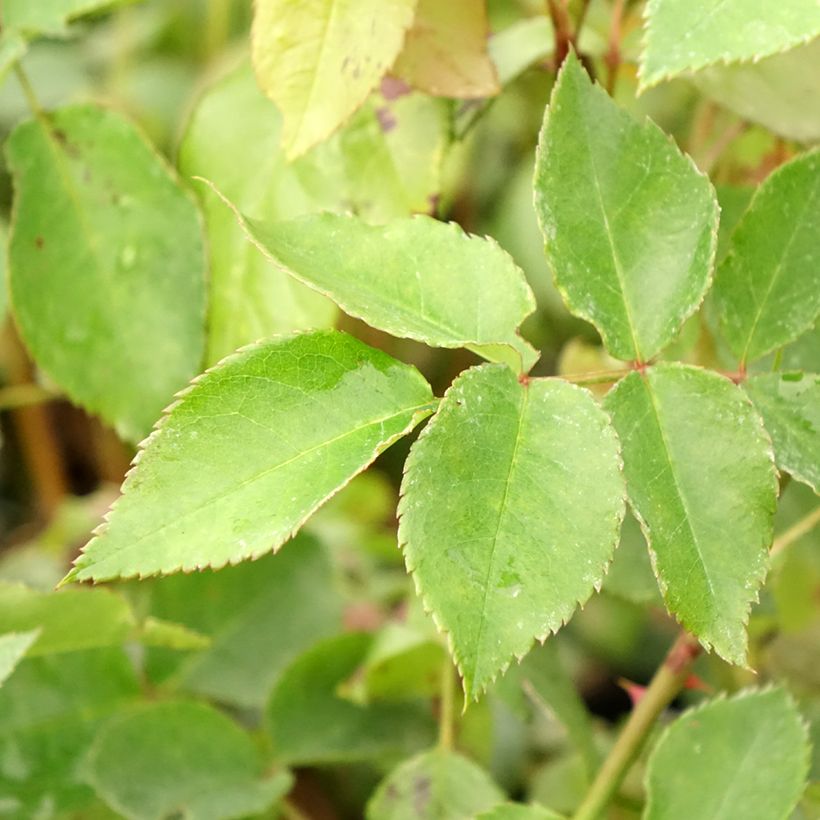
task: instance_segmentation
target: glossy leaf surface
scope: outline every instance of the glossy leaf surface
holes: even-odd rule
[[[689,631],[731,663],[744,664],[746,657],[746,621],[767,569],[777,485],[770,444],[759,417],[740,389],[721,375],[690,366],[664,363],[626,377],[608,395],[605,402],[621,441],[630,503],[644,530],[667,607]]]
[[[36,629],[25,632],[10,632],[0,635],[0,687],[11,674],[17,665],[37,638],[40,631]]]
[[[255,5],[252,39],[253,62],[260,86],[277,105],[284,116],[282,142],[286,153],[291,160],[328,137],[361,105],[392,64],[402,48],[406,31],[412,22],[417,0],[312,0],[296,3],[285,0],[260,0]]]
[[[661,737],[649,760],[647,775],[648,802],[643,816],[648,820],[686,820],[695,816],[707,820],[768,820],[790,816],[803,790],[808,767],[809,749],[806,729],[791,697],[782,689],[746,690],[729,699],[718,699],[686,713],[672,724]]]
[[[806,373],[774,373],[752,377],[744,384],[744,388],[761,414],[774,445],[776,463],[780,469],[812,487],[816,493],[820,491],[820,376]]]
[[[522,658],[536,641],[558,630],[601,582],[616,544],[624,509],[624,491],[617,440],[607,418],[587,391],[556,379],[533,379],[523,386],[506,367],[487,365],[464,372],[448,390],[437,414],[414,445],[406,465],[400,505],[399,539],[418,589],[440,628],[449,633],[452,651],[461,672],[467,698],[475,698],[515,657]]]
[[[53,112],[47,125],[37,120],[25,122],[14,131],[5,148],[15,183],[15,206],[10,238],[9,269],[12,305],[21,334],[38,364],[75,402],[100,415],[125,438],[134,441],[143,437],[174,395],[199,370],[204,346],[205,262],[200,222],[193,202],[134,126],[117,114],[94,105],[76,105]]]
[[[273,339],[237,352],[203,375],[182,395],[144,447],[103,530],[84,549],[69,577],[74,580],[124,578],[222,566],[274,551],[293,535],[316,509],[392,443],[410,430],[434,408],[430,387],[416,370],[344,334],[330,330]]]
[[[716,275],[714,295],[721,314],[721,328],[730,346],[741,362],[750,362],[791,341],[814,324],[820,310],[820,267],[817,262],[820,251],[820,151],[814,151],[798,157],[774,171],[759,188],[743,218],[732,234],[730,248]]]
[[[326,637],[341,629],[341,602],[327,551],[311,537],[300,533],[282,554],[224,569],[191,574],[180,574],[154,581],[150,587],[150,611],[161,617],[178,622],[211,638],[210,646],[204,652],[183,656],[176,652],[154,650],[148,656],[147,667],[153,678],[160,682],[172,681],[186,690],[227,703],[249,708],[262,708],[276,680],[286,665],[318,639]]]
[[[355,217],[327,213],[278,223],[239,219],[259,249],[301,281],[328,295],[347,313],[393,335],[409,338],[437,347],[467,347],[488,359],[508,362],[527,371],[538,358],[538,353],[518,335],[517,327],[535,309],[535,299],[523,275],[510,256],[492,240],[466,234],[456,225],[421,216],[394,220],[385,226],[372,226]]]
[[[384,779],[368,804],[366,814],[367,820],[460,820],[478,815],[506,798],[487,773],[470,760],[458,754],[435,749],[406,761]]]
[[[288,791],[293,778],[286,772],[263,776],[261,761],[251,737],[229,718],[204,703],[167,701],[137,707],[116,717],[97,736],[85,764],[86,776],[97,792],[117,812],[133,820],[157,820],[178,813],[192,820],[226,820],[263,812]]]
[[[718,63],[751,62],[807,42],[820,34],[820,8],[814,0],[790,0],[786,2],[761,4],[754,0],[704,0],[694,3],[689,0],[649,0],[646,7],[646,28],[639,72],[641,84],[647,87],[679,74],[693,71]]]
[[[351,633],[320,642],[297,659],[284,673],[273,692],[266,715],[276,757],[289,764],[307,765],[390,759],[411,753],[430,744],[434,736],[434,721],[426,703],[373,703],[365,706],[342,696],[343,685],[351,679],[366,659],[372,640],[370,635]]]
[[[404,47],[390,72],[405,80],[413,87],[434,95],[462,99],[489,97],[499,92],[495,68],[487,52],[488,24],[485,0],[453,0],[443,3],[438,0],[419,0],[413,25],[407,33]]]
[[[617,106],[600,86],[594,85],[574,54],[566,59],[553,92],[540,137],[535,175],[535,203],[555,281],[570,311],[596,325],[610,354],[619,359],[648,361],[674,339],[686,318],[698,308],[709,285],[716,244],[718,205],[710,182],[652,121],[638,122]]]

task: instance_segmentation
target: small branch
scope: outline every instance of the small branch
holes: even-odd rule
[[[609,34],[608,49],[604,57],[604,62],[607,67],[606,89],[611,96],[613,95],[621,62],[621,53],[620,46],[622,38],[622,24],[625,0],[615,0],[613,7]]]
[[[46,114],[38,99],[33,87],[27,75],[19,61],[14,64],[14,71],[28,106],[31,112],[35,118],[45,124],[49,122]]]
[[[448,654],[446,654],[442,665],[441,682],[441,695],[439,717],[439,747],[446,751],[452,750],[454,743],[454,734],[453,730],[454,720],[455,678],[453,665]]]
[[[615,795],[630,767],[640,754],[657,719],[684,687],[692,664],[700,652],[700,646],[694,638],[684,632],[677,639],[640,700],[635,707],[572,820],[597,820]]]
[[[554,67],[557,72],[560,68],[568,54],[571,46],[575,44],[573,29],[567,6],[567,0],[547,0],[547,7],[553,25],[555,41]]]
[[[749,125],[741,120],[737,120],[729,125],[724,131],[719,134],[707,151],[705,151],[698,165],[703,172],[707,174],[711,172],[723,153],[733,141],[743,134]]]
[[[794,524],[774,540],[770,552],[771,556],[773,557],[784,551],[790,545],[812,530],[816,526],[820,523],[820,506],[819,506]]]

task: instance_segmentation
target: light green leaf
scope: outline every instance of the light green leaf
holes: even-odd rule
[[[748,120],[759,123],[777,135],[807,143],[820,140],[820,37],[808,44],[756,62],[725,66],[714,66],[699,72],[691,79],[700,92]]]
[[[437,749],[419,755],[404,762],[383,781],[367,805],[366,820],[462,820],[473,817],[504,800],[505,796],[486,772],[471,761],[458,754]]]
[[[748,207],[756,189],[749,185],[718,185],[716,189],[720,207],[720,220],[716,260],[719,264],[728,252],[731,246],[732,233],[739,223]]]
[[[0,635],[0,687],[6,681],[20,661],[37,638],[39,634],[39,628],[24,632],[10,632]]]
[[[94,105],[75,105],[56,111],[45,121],[33,120],[20,125],[5,147],[16,185],[9,254],[12,306],[23,337],[38,364],[77,403],[98,414],[128,440],[137,440],[144,436],[171,398],[199,369],[203,351],[205,298],[204,255],[200,224],[195,205],[133,125],[119,115]]]
[[[412,23],[417,0],[312,0],[296,3],[286,0],[258,0],[255,5],[252,39],[253,62],[260,88],[277,104],[284,117],[282,141],[287,156],[293,159],[328,137],[361,105],[396,59],[403,45],[405,33]]]
[[[667,608],[686,628],[730,663],[743,664],[746,658],[746,624],[750,609],[765,576],[777,493],[777,481],[769,442],[757,413],[739,388],[720,375],[691,366],[662,363],[641,373],[635,372],[624,378],[608,395],[605,403],[621,440],[630,503],[643,528]]]
[[[704,0],[694,3],[689,0],[649,0],[646,6],[646,28],[638,75],[644,89],[677,75],[720,63],[753,62],[809,41],[820,34],[820,7],[815,0],[789,0],[785,2],[760,4],[757,0]]]
[[[464,372],[448,390],[438,412],[411,450],[402,484],[399,535],[408,568],[425,603],[441,629],[449,633],[450,646],[463,678],[466,697],[474,700],[514,657],[523,658],[537,638],[542,641],[570,619],[578,603],[585,601],[602,580],[616,544],[624,509],[624,490],[617,439],[605,415],[587,391],[557,379],[534,379],[522,385],[506,367],[486,365]]]
[[[717,271],[714,294],[721,316],[721,328],[731,348],[744,365],[793,340],[813,325],[820,311],[820,266],[816,263],[820,252],[820,149],[798,157],[775,170],[759,188],[743,218],[732,234],[729,252]]]
[[[651,563],[646,541],[639,524],[633,515],[628,512],[624,520],[621,532],[621,539],[603,585],[604,591],[640,605],[661,603],[658,585]]]
[[[110,648],[24,659],[0,690],[0,792],[3,808],[9,817],[21,818],[86,816],[83,812],[94,799],[93,791],[80,779],[79,765],[102,722],[139,695],[139,686],[131,663],[121,649]]]
[[[341,332],[318,331],[273,339],[238,351],[198,378],[179,398],[143,448],[103,529],[84,549],[66,580],[128,578],[222,566],[275,551],[296,532],[313,512],[395,441],[413,429],[435,407],[430,387],[417,371]]]
[[[637,121],[617,106],[600,86],[594,85],[574,54],[566,59],[552,94],[540,137],[535,176],[535,204],[556,282],[570,311],[596,325],[611,356],[625,360],[649,361],[675,338],[686,318],[696,310],[709,286],[715,251],[719,209],[711,183],[652,121]]]
[[[30,36],[63,34],[69,22],[83,15],[121,5],[128,0],[4,0],[2,12],[4,29],[20,31]]]
[[[405,80],[413,87],[434,95],[460,99],[483,98],[497,94],[500,90],[494,66],[487,53],[488,24],[485,0],[453,0],[443,3],[438,0],[418,0],[418,6],[413,25],[407,33],[404,47],[391,70],[392,74]]]
[[[320,642],[297,659],[284,673],[273,692],[267,712],[267,725],[272,737],[276,758],[289,764],[308,765],[384,759],[408,754],[431,743],[434,736],[434,725],[427,704],[407,703],[377,703],[363,705],[341,697],[340,686],[351,678],[365,661],[372,639],[370,635],[351,633]]]
[[[798,480],[809,485],[816,493],[820,493],[820,376],[814,374],[794,373],[774,373],[752,377],[744,384],[744,388],[763,417],[766,428],[773,440],[777,466]]]
[[[650,758],[647,773],[647,804],[643,817],[647,820],[689,820],[696,817],[700,820],[770,820],[788,817],[803,793],[809,760],[808,732],[792,699],[783,689],[748,690],[728,699],[717,699],[687,712],[670,726],[659,740]]]
[[[538,805],[527,805],[510,803],[506,803],[477,816],[477,820],[563,820],[563,816],[551,810]]]
[[[253,740],[226,716],[203,703],[172,701],[139,706],[111,720],[98,735],[85,762],[86,777],[97,793],[115,810],[130,820],[159,820],[179,813],[189,820],[226,820],[264,812],[290,789],[293,779],[287,771],[265,776]]]
[[[521,19],[497,33],[493,33],[488,45],[489,53],[495,65],[499,83],[504,86],[535,62],[548,56],[554,49],[554,32],[549,18],[544,15]]]
[[[300,533],[282,554],[220,570],[177,575],[155,581],[149,585],[150,611],[162,618],[178,622],[212,639],[207,651],[185,657],[170,652],[152,651],[147,658],[147,670],[156,681],[164,682],[170,677],[175,684],[189,691],[223,702],[250,708],[261,708],[266,702],[274,683],[286,665],[318,639],[328,636],[341,629],[341,599],[334,586],[333,568],[326,550],[311,537]]]
[[[0,632],[40,629],[40,636],[27,653],[31,656],[82,650],[120,644],[134,632],[135,620],[127,603],[120,595],[104,589],[73,589],[50,593],[41,592],[16,583],[0,581]]]
[[[465,234],[458,225],[422,216],[394,220],[384,226],[369,225],[356,217],[326,213],[283,222],[263,222],[246,218],[237,212],[240,223],[262,252],[302,282],[331,297],[346,313],[390,334],[445,348],[467,347],[485,358],[529,370],[539,354],[518,335],[517,328],[535,309],[535,299],[523,275],[510,256],[490,239]]]
[[[211,644],[210,638],[181,624],[148,616],[140,626],[137,638],[145,647],[157,647],[177,651],[198,650],[207,649]]]

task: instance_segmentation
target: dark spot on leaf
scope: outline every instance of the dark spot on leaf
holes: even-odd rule
[[[428,213],[433,214],[435,213],[438,207],[440,199],[440,194],[432,194],[427,197],[428,205]]]
[[[398,121],[388,107],[380,107],[376,109],[376,116],[382,131],[382,132],[386,133],[396,127]]]
[[[420,817],[427,816],[427,809],[429,805],[431,796],[431,783],[429,777],[425,776],[420,776],[414,781],[413,788],[413,801],[416,812]]]
[[[391,101],[410,93],[411,89],[409,85],[399,78],[390,76],[385,76],[381,81],[380,91],[382,95],[386,100]]]
[[[35,246],[39,249],[41,249],[44,245],[44,238],[41,236],[37,236],[35,239]]]

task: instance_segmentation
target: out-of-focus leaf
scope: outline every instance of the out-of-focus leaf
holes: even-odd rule
[[[740,221],[752,198],[755,190],[752,186],[730,185],[718,185],[716,191],[720,207],[720,219],[716,260],[720,264],[731,246],[731,237],[734,230]]]
[[[794,373],[775,373],[752,377],[745,382],[744,388],[762,415],[767,430],[771,436],[774,444],[776,462],[779,468],[812,487],[816,493],[820,493],[820,375],[798,372]]]
[[[210,638],[183,625],[149,616],[144,621],[140,626],[136,637],[144,646],[165,648],[171,650],[199,650],[208,648],[211,644]]]
[[[8,30],[0,33],[0,85],[12,67],[25,55],[27,48],[27,44],[26,40],[19,32]]]
[[[554,49],[554,32],[549,18],[543,15],[520,20],[490,37],[488,47],[489,53],[495,65],[499,83],[504,86],[536,61],[549,55]]]
[[[287,771],[265,776],[253,740],[230,719],[206,704],[181,701],[167,701],[138,706],[113,718],[97,736],[84,765],[85,776],[98,794],[115,810],[131,820],[156,820],[177,814],[193,820],[227,820],[264,812],[290,789],[293,779]]]
[[[0,635],[0,687],[4,683],[39,635],[39,628],[24,632],[11,632]]]
[[[277,758],[289,764],[306,765],[385,759],[405,755],[430,744],[434,735],[434,723],[426,705],[411,703],[375,703],[363,705],[342,697],[339,690],[365,662],[372,640],[370,635],[352,633],[323,641],[301,656],[286,670],[275,687],[267,711],[267,725],[273,739],[274,752]]]
[[[556,379],[533,379],[523,385],[507,367],[486,365],[466,371],[451,385],[435,417],[414,445],[406,465],[400,504],[399,539],[419,591],[440,628],[446,632],[469,699],[475,699],[514,657],[522,658],[536,641],[558,630],[601,582],[615,546],[624,510],[624,490],[617,439],[605,415],[587,391]]]
[[[86,14],[121,5],[130,0],[4,0],[2,12],[4,29],[15,30],[24,33],[30,37],[40,35],[60,35],[64,32],[69,22]]]
[[[643,816],[648,820],[689,820],[693,818],[743,818],[747,820],[768,820],[787,817],[796,805],[804,789],[809,757],[807,731],[791,697],[782,689],[745,691],[729,699],[719,699],[687,712],[670,726],[658,742],[649,760],[647,775],[647,805]]]
[[[790,0],[786,2],[761,4],[756,0],[705,0],[695,3],[685,0],[649,0],[646,6],[646,28],[638,74],[642,87],[646,88],[680,74],[696,71],[710,65],[753,62],[809,41],[820,34],[820,6],[813,0]]]
[[[765,577],[778,486],[769,442],[757,413],[740,389],[719,374],[675,363],[661,363],[641,373],[634,372],[620,381],[604,401],[621,440],[630,504],[641,524],[654,557],[653,564],[668,609],[704,644],[732,663],[745,664],[747,639],[745,628],[751,606]]]
[[[744,365],[793,340],[812,326],[820,312],[820,266],[816,263],[820,252],[820,149],[797,157],[774,171],[758,189],[747,211],[732,234],[729,251],[716,273],[714,294],[721,317],[721,328],[731,348]]]
[[[460,820],[477,815],[504,800],[505,796],[485,771],[461,755],[439,749],[423,753],[403,763],[385,778],[367,805],[366,820]]]
[[[361,105],[394,62],[402,47],[406,32],[412,22],[417,0],[308,0],[296,4],[288,0],[259,0],[255,5],[252,39],[253,63],[260,86],[279,108],[284,118],[282,141],[287,156],[292,160],[328,137]]]
[[[278,550],[319,506],[433,410],[434,400],[429,386],[417,370],[341,332],[318,331],[274,339],[240,350],[200,377],[178,400],[142,450],[102,531],[86,545],[66,580],[128,578],[223,566]]]
[[[15,202],[9,249],[9,272],[13,310],[21,332],[38,365],[76,402],[99,415],[129,441],[141,439],[177,391],[199,370],[204,345],[205,263],[200,221],[193,201],[181,190],[170,171],[131,123],[111,111],[92,105],[74,105],[18,126],[5,146],[15,183]]]
[[[256,562],[188,575],[182,574],[157,580],[150,585],[150,610],[159,617],[170,620],[211,638],[206,651],[182,658],[176,653],[153,651],[148,655],[147,668],[156,681],[169,678],[185,689],[220,701],[245,707],[262,708],[275,681],[286,664],[318,639],[329,636],[341,628],[341,602],[335,589],[332,567],[326,551],[311,537],[299,534],[281,555],[265,557]]]
[[[404,46],[390,72],[414,87],[434,95],[462,99],[489,97],[499,92],[499,85],[494,65],[487,52],[488,27],[485,0],[419,0],[412,27],[407,32]]]
[[[603,584],[603,590],[638,604],[661,603],[657,581],[652,567],[646,541],[638,523],[633,514],[629,513],[625,516],[622,528],[620,542]]]
[[[698,308],[709,285],[715,250],[719,208],[711,183],[652,121],[638,122],[616,105],[601,87],[593,84],[577,57],[572,54],[565,61],[552,95],[540,137],[535,177],[536,209],[546,242],[546,250],[558,286],[570,311],[596,325],[609,352],[618,359],[648,361],[675,338],[686,319]]]
[[[759,123],[776,134],[803,142],[812,142],[820,139],[820,38],[806,45],[759,61],[729,66],[715,66],[699,72],[691,79],[700,92],[748,120]]]
[[[93,791],[80,779],[79,765],[102,722],[138,695],[139,688],[132,666],[121,649],[101,649],[24,659],[0,690],[0,758],[5,762],[0,769],[0,792],[3,809],[10,817],[31,818],[43,816],[64,816],[83,812],[94,799]]]
[[[541,806],[535,805],[527,805],[510,803],[506,803],[486,812],[482,813],[477,816],[477,820],[563,820],[563,816]]]

